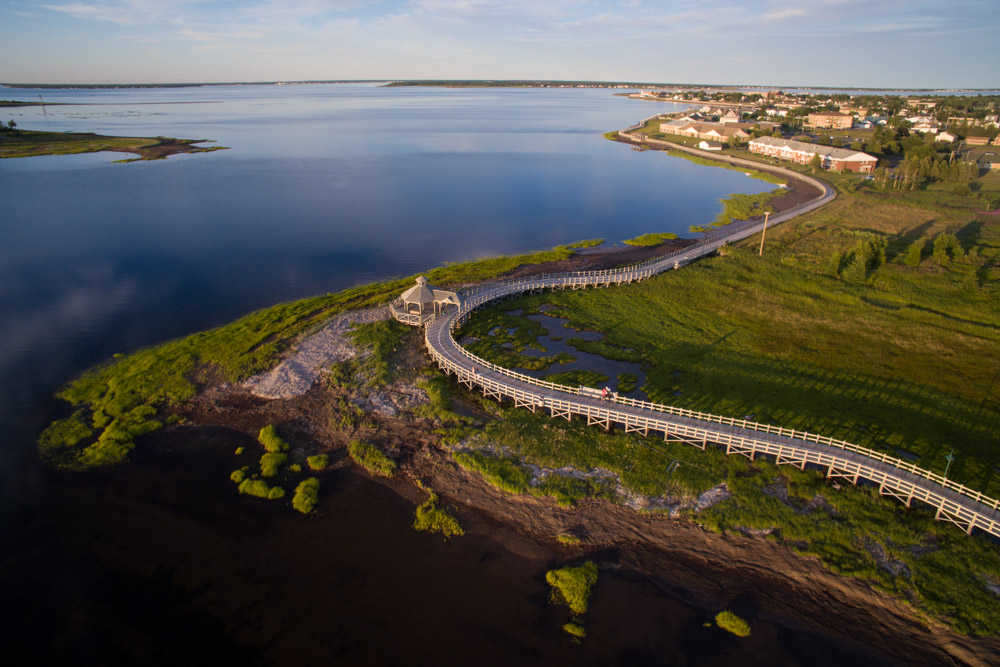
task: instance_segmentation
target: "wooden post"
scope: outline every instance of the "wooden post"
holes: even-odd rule
[[[766,232],[767,224],[769,216],[769,212],[765,212],[765,218],[764,227],[762,231],[761,246],[760,244],[759,256],[762,256],[763,249]]]

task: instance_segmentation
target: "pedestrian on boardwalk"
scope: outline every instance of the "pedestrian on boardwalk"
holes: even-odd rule
[[[602,401],[607,400],[608,392],[608,391],[607,387],[603,387],[601,395]]]

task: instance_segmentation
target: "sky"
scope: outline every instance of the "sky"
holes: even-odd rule
[[[11,83],[151,83],[378,79],[544,79],[789,86],[903,88],[999,88],[1000,76],[996,46],[1000,33],[1000,0],[597,0],[0,0],[0,81]]]

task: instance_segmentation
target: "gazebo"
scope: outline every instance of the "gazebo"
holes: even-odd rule
[[[461,302],[460,297],[454,292],[438,289],[428,283],[425,277],[419,276],[416,280],[416,284],[392,302],[390,307],[393,317],[401,322],[416,326],[421,326],[439,313],[444,312],[448,305],[460,306]]]

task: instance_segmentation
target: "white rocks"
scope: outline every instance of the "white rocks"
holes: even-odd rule
[[[298,342],[283,361],[269,371],[254,376],[241,383],[242,387],[257,396],[269,399],[289,398],[303,394],[311,387],[318,377],[334,363],[355,358],[359,353],[346,333],[352,329],[354,324],[385,320],[390,316],[387,306],[344,313],[333,318],[317,332]]]

